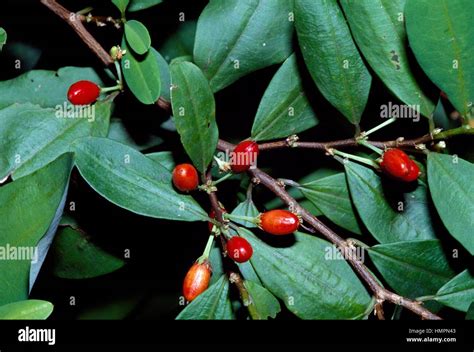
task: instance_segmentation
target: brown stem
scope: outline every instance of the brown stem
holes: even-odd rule
[[[250,175],[280,198],[286,204],[302,217],[302,219],[312,226],[316,230],[327,238],[331,242],[336,245],[342,253],[346,253],[351,250],[350,244],[338,235],[303,207],[292,197],[288,194],[278,181],[256,167],[255,169],[249,170]],[[439,320],[441,318],[423,307],[419,303],[398,295],[382,287],[377,280],[366,266],[356,258],[349,256],[348,261],[359,275],[367,284],[379,302],[387,300],[391,302],[404,307],[419,315],[424,319]],[[233,145],[224,141],[220,141],[217,148],[223,151],[233,149]]]
[[[254,303],[251,296],[248,291],[240,274],[233,272],[231,272],[229,276],[229,281],[234,284],[235,284],[240,294],[243,303],[247,308],[249,312],[250,317],[254,320],[259,320],[260,316],[257,311]]]
[[[40,0],[43,5],[44,5],[71,26],[81,39],[95,54],[103,63],[104,65],[109,66],[114,62],[110,55],[106,51],[85,28],[78,15],[68,10],[54,0]]]
[[[114,19],[113,17],[109,16],[94,16],[89,13],[88,15],[77,15],[77,18],[81,21],[85,23],[93,23],[100,27],[106,26],[107,24],[111,24],[118,29],[121,28],[121,27],[123,23],[122,19]]]

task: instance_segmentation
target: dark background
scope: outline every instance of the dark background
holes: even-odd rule
[[[81,178],[74,170],[68,200],[76,202],[76,210],[72,215],[77,218],[82,228],[102,247],[122,257],[124,249],[130,249],[131,257],[124,268],[114,273],[93,279],[83,280],[67,280],[55,278],[52,274],[53,261],[48,257],[32,293],[32,297],[51,301],[56,306],[51,319],[74,319],[80,317],[96,317],[144,319],[173,319],[181,309],[178,304],[183,276],[194,260],[201,255],[208,236],[207,224],[164,221],[139,216],[112,205],[93,191]],[[8,32],[8,43],[0,57],[0,81],[13,78],[30,69],[42,69],[55,70],[64,66],[93,66],[100,72],[102,64],[82,42],[69,26],[36,1],[23,0],[2,1],[0,24]],[[216,94],[217,117],[221,138],[234,142],[248,137],[257,108],[264,91],[277,69],[277,65],[251,74]],[[142,106],[127,92],[116,99],[115,117],[122,118],[137,141],[146,141],[151,134],[160,135],[166,142],[151,151],[172,150],[178,163],[187,160],[176,133],[164,130],[160,126],[170,115],[155,106]],[[159,50],[164,41],[179,26],[178,13],[184,12],[187,20],[195,20],[207,2],[202,0],[184,1],[171,0],[146,11],[131,13],[127,17],[137,19],[146,24],[152,36],[153,46]],[[340,167],[320,152],[281,150],[263,153],[258,166],[271,169],[272,175],[296,180],[321,166]],[[302,140],[326,140],[352,137],[355,129],[328,103],[321,97],[305,71],[307,90],[321,122],[317,127],[300,135]],[[381,104],[397,101],[373,73],[372,89],[362,125],[362,130],[372,127],[377,123]],[[374,135],[376,139],[394,139],[402,134],[407,138],[423,134],[428,129],[425,122],[415,123],[407,119],[381,133]],[[93,14],[118,16],[118,10],[108,1],[65,1],[61,4],[73,12],[93,4]],[[91,31],[106,49],[121,42],[122,31],[111,27],[97,28],[90,24]],[[237,206],[236,191],[243,191],[238,182],[232,181],[220,187],[220,198],[229,210]],[[271,194],[258,188],[254,197],[260,210],[264,210],[264,203],[274,198]],[[427,81],[413,59],[413,64],[428,91],[436,98],[440,92]],[[463,318],[463,314],[451,310],[442,313],[452,318]],[[199,194],[198,198],[205,209],[210,208],[206,198]],[[14,62],[17,58],[22,61],[22,70],[15,69]],[[294,318],[290,313],[283,311],[278,318]],[[367,236],[361,240],[371,244],[374,240]],[[70,296],[75,297],[76,305],[70,305]],[[392,306],[387,305],[387,316],[391,314]],[[403,317],[412,318],[410,313],[404,312]],[[346,235],[343,230],[337,229],[342,235]]]

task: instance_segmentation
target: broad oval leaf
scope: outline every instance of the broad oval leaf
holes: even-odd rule
[[[252,139],[257,141],[273,139],[285,137],[304,131],[316,125],[318,120],[310,104],[305,95],[297,64],[296,56],[293,54],[284,62],[273,78],[265,92],[258,109],[252,128]]]
[[[435,109],[434,103],[425,95],[417,82],[410,66],[407,52],[405,24],[403,12],[406,0],[342,0],[341,4],[347,18],[356,43],[372,68],[390,90],[404,103],[414,107],[414,110],[429,118]]]
[[[373,246],[368,251],[371,259],[384,278],[393,289],[398,293],[406,297],[413,298],[436,293],[438,289],[452,278],[455,274],[450,267],[442,247],[438,240],[424,240],[420,241],[410,241],[393,243]]]
[[[137,99],[144,104],[154,104],[159,98],[161,90],[160,68],[152,47],[145,55],[136,55],[128,47],[124,38],[122,41],[122,48],[128,51],[121,60],[123,75],[128,86]]]
[[[197,22],[192,20],[188,20],[179,24],[176,29],[163,43],[159,48],[159,51],[167,62],[171,62],[171,60],[177,57],[184,56],[192,56],[193,52],[196,28]]]
[[[250,296],[250,302],[248,302],[248,308],[251,313],[252,319],[257,320],[266,320],[269,318],[276,318],[276,316],[281,310],[280,304],[278,300],[266,289],[253,281],[245,280],[244,282],[244,286],[247,290]]]
[[[298,188],[304,195],[309,200],[329,219],[337,225],[354,233],[361,234],[362,232],[354,207],[351,200],[346,180],[345,173],[341,173],[333,175],[303,184]]]
[[[69,279],[82,279],[91,278],[107,274],[117,270],[124,266],[124,261],[108,253],[97,246],[84,233],[69,227],[65,227],[58,230],[51,248],[51,253],[54,263],[54,267],[53,272],[57,277]]]
[[[296,0],[295,5],[295,25],[299,43],[304,59],[314,81],[325,98],[333,105],[353,124],[358,124],[366,105],[371,85],[371,77],[361,58],[353,40],[343,14],[336,0]]]
[[[0,51],[1,51],[3,47],[6,43],[7,39],[7,33],[4,28],[0,27]]]
[[[126,22],[124,27],[125,37],[130,48],[137,54],[142,55],[146,53],[149,49],[151,45],[151,40],[150,35],[146,27],[140,22],[136,20],[131,20]]]
[[[185,61],[174,62],[170,65],[172,89],[171,92],[171,98],[174,121],[182,143],[184,148],[198,170],[204,172],[211,161],[216,150],[218,139],[218,130],[215,115],[215,103],[213,94],[206,79],[200,69],[192,63]]]
[[[474,172],[474,164],[455,156],[444,155],[431,152],[428,156],[428,180],[433,201],[440,216],[444,224],[453,237],[454,237],[472,254],[474,254],[474,238],[472,229],[474,228],[474,186],[472,179]]]
[[[45,109],[31,104],[15,104],[0,110],[0,151],[0,180],[10,174],[15,180],[27,175],[46,165],[61,155],[69,151],[71,145],[76,139],[89,136],[105,136],[108,130],[111,108],[111,102],[98,102],[92,106],[82,107],[75,107],[69,104],[55,109],[49,108]]]
[[[92,68],[74,67],[62,67],[58,71],[38,70],[30,71],[15,78],[5,81],[0,82],[0,109],[16,103],[28,103],[38,105],[45,108],[63,107],[66,102],[67,105],[67,93],[70,86],[77,81],[82,80],[89,80],[101,86],[104,84],[98,75]]]
[[[210,82],[210,86],[214,92],[219,91],[250,72],[284,61],[292,53],[292,36],[293,30],[291,2],[286,0],[227,0],[225,1],[211,1],[200,15],[197,26],[194,50],[194,58],[196,63],[203,71]]]
[[[465,117],[474,118],[474,66],[472,62],[474,55],[474,29],[472,25],[474,10],[474,2],[470,0],[408,0],[405,8],[406,14],[406,26],[410,45],[420,65],[428,76],[440,89],[444,91],[457,110]]]
[[[260,213],[258,209],[256,207],[252,199],[248,198],[243,202],[241,203],[230,213],[233,215],[249,217],[255,217],[259,215]],[[236,219],[232,221],[239,224],[240,224],[245,227],[251,228],[256,227],[258,227],[253,223],[248,221],[237,219]]]
[[[171,172],[172,172],[175,166],[175,163],[172,152],[168,152],[164,151],[166,152],[158,152],[154,153],[146,154],[147,157],[159,163],[166,168]]]
[[[52,312],[54,308],[53,304],[47,301],[39,300],[24,300],[22,301],[15,302],[0,306],[0,320],[44,320],[49,317]]]
[[[171,171],[159,163],[148,158],[136,150],[124,145],[105,138],[95,138],[91,137],[79,140],[74,144],[72,149],[75,153],[76,159],[76,165],[84,178],[94,190],[113,203],[130,211],[146,216],[173,220],[188,221],[207,220],[207,214],[191,196],[179,194],[173,189],[171,178]]]
[[[151,50],[154,54],[159,66],[161,83],[161,91],[160,96],[167,101],[170,101],[171,97],[170,96],[171,81],[170,70],[169,66],[167,62],[160,53],[153,48],[151,48]]]
[[[436,294],[433,299],[444,304],[445,305],[461,311],[467,312],[472,302],[474,302],[474,277],[467,269],[441,287]]]
[[[229,296],[229,281],[226,275],[222,275],[219,280],[212,285],[205,291],[202,293],[185,308],[176,318],[178,320],[229,320],[234,319],[231,303]]]
[[[60,203],[69,180],[71,168],[71,156],[67,154],[32,174],[14,182],[5,185],[0,188],[0,213],[2,217],[0,224],[0,278],[0,305],[28,298],[30,263],[37,259],[36,245],[48,229]],[[12,253],[16,253],[17,258],[16,259],[11,257]],[[20,255],[25,260],[19,260]],[[17,252],[22,249],[22,253]]]
[[[131,0],[111,0],[113,4],[117,7],[122,14],[124,14],[130,1]]]
[[[301,233],[295,233],[295,243],[289,246],[281,247],[273,247],[263,242],[257,238],[249,231],[242,228],[238,232],[250,242],[254,250],[251,262],[264,286],[277,297],[284,301],[287,308],[300,318],[307,319],[359,319],[366,315],[372,304],[370,296],[345,260],[329,260],[325,257],[328,252],[333,253],[338,250],[331,244],[321,239]]]
[[[393,242],[431,239],[436,237],[433,225],[434,221],[430,209],[426,186],[419,182],[417,189],[409,193],[402,193],[392,187],[384,187],[381,179],[375,172],[368,168],[352,162],[345,162],[345,169],[352,200],[363,223],[374,237],[381,243],[389,243]]]
[[[128,12],[133,12],[142,10],[150,8],[163,2],[163,0],[130,0],[130,4],[127,9]]]

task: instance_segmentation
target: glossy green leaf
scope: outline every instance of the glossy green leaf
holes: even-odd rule
[[[154,153],[146,154],[147,157],[159,163],[171,172],[172,172],[175,166],[175,163],[172,152],[158,152]]]
[[[52,312],[54,308],[53,304],[47,301],[39,300],[24,300],[22,301],[15,302],[0,306],[0,320],[44,320],[49,317]]]
[[[67,101],[67,92],[70,86],[75,82],[81,80],[88,80],[96,83],[102,86],[103,82],[92,68],[68,67],[63,67],[57,71],[37,70],[31,71],[9,80],[0,82],[0,109],[15,103],[29,103],[41,106],[47,108],[59,108],[63,107],[65,103],[69,105]]]
[[[211,1],[200,15],[197,26],[194,50],[194,58],[197,65],[201,67],[209,81],[213,92],[219,91],[249,73],[268,66],[284,61],[292,52],[292,35],[293,31],[292,12],[292,2],[285,0],[227,0],[225,1]]]
[[[0,151],[0,180],[10,174],[15,179],[25,176],[39,169],[54,160],[59,156],[69,151],[70,145],[78,138],[89,136],[105,136],[108,130],[111,106],[110,102],[98,102],[92,106],[86,107],[78,107],[77,111],[72,105],[68,105],[67,110],[49,108],[45,109],[31,104],[14,104],[0,111]]]
[[[433,299],[444,304],[445,305],[461,311],[467,312],[471,303],[474,302],[474,277],[467,269],[441,287],[436,294]]]
[[[117,7],[122,14],[125,13],[125,12],[130,1],[131,0],[111,0],[113,4]]]
[[[341,3],[357,45],[372,68],[394,95],[406,104],[417,107],[416,111],[427,117],[431,115],[435,107],[434,103],[424,94],[412,71],[407,52],[407,38],[404,19],[404,8],[406,0],[342,0]],[[432,52],[433,47],[429,47]]]
[[[113,203],[138,214],[158,218],[185,221],[207,220],[207,214],[191,196],[179,194],[173,189],[171,178],[171,171],[159,163],[148,158],[136,150],[124,145],[105,138],[91,138],[79,139],[73,146],[73,150],[76,154],[76,164],[81,174],[94,190]]]
[[[326,258],[328,252],[333,254],[336,249],[328,242],[312,236],[301,233],[294,233],[295,243],[282,246],[273,247],[261,241],[246,229],[241,228],[239,233],[250,242],[254,250],[251,262],[262,282],[263,286],[283,301],[288,309],[299,317],[305,319],[357,319],[363,317],[371,305],[370,296],[345,260],[330,260]]]
[[[338,174],[326,177],[303,184],[299,188],[306,198],[312,202],[325,216],[339,226],[357,234],[361,234],[361,229],[356,215],[354,206],[352,204],[346,180],[346,176],[343,172]]]
[[[400,242],[373,246],[368,250],[370,257],[383,277],[396,292],[406,297],[413,298],[436,293],[438,289],[452,278],[455,274],[450,267],[442,247],[438,240],[421,240],[423,241]]]
[[[206,79],[200,69],[192,63],[184,61],[174,62],[170,66],[172,86],[171,98],[174,121],[178,132],[180,135],[183,146],[196,168],[200,171],[204,172],[212,159],[216,149],[218,140],[218,130],[215,117],[215,103],[213,94]]]
[[[86,234],[69,227],[65,227],[58,230],[51,248],[51,253],[54,263],[54,273],[57,277],[69,279],[82,279],[91,278],[107,274],[120,269],[126,262],[108,253],[94,244]]]
[[[139,101],[146,105],[154,104],[159,98],[161,90],[160,67],[153,51],[149,50],[146,54],[140,56],[133,53],[128,47],[124,39],[122,42],[122,49],[128,50],[121,61],[123,74],[128,87]]]
[[[108,138],[129,146],[135,149],[140,150],[144,150],[160,145],[163,141],[160,137],[153,135],[149,135],[145,137],[141,137],[137,139],[134,138],[121,119],[112,119],[110,123],[109,131],[107,137]]]
[[[6,43],[7,39],[7,32],[3,29],[5,28],[0,27],[0,51],[1,51],[3,47]]]
[[[406,14],[406,25],[410,46],[414,53],[418,62],[428,76],[440,89],[444,91],[457,110],[465,117],[474,118],[474,66],[472,62],[474,54],[474,28],[472,24],[474,17],[474,2],[470,0],[408,0],[405,8]]]
[[[284,62],[273,78],[265,92],[258,109],[252,128],[252,139],[259,141],[286,137],[303,131],[315,126],[318,122],[316,115],[305,95],[295,55],[293,54]]]
[[[163,0],[130,0],[130,4],[127,9],[128,12],[133,12],[142,10],[150,8],[163,2]]]
[[[426,186],[419,182],[417,189],[408,193],[404,193],[393,187],[384,187],[381,178],[369,168],[352,162],[345,162],[345,169],[352,200],[363,223],[374,237],[381,243],[387,243],[403,241],[411,241],[436,238],[433,226],[434,220],[430,210]]]
[[[29,275],[31,263],[37,254],[34,248],[48,229],[59,205],[68,182],[71,168],[71,155],[65,155],[32,174],[17,181],[5,185],[0,188],[0,212],[2,219],[0,223],[0,257],[3,257],[0,263],[0,305],[28,298]],[[16,254],[16,259],[12,256]]]
[[[474,164],[455,156],[444,155],[431,152],[428,156],[428,180],[433,201],[440,216],[444,224],[453,237],[454,237],[472,254],[474,254],[474,238],[472,230],[474,227],[474,186],[472,179],[474,172]]]
[[[187,20],[187,21],[180,23],[176,29],[163,43],[159,48],[159,51],[163,56],[167,62],[171,62],[171,60],[177,57],[189,55],[192,56],[193,52],[196,28],[197,22],[192,20]]]
[[[178,320],[227,320],[234,319],[231,304],[228,293],[229,293],[229,282],[226,275],[222,275],[218,281],[211,286],[188,305],[176,318]]]
[[[242,263],[236,263],[239,268],[239,270],[245,280],[249,280],[259,284],[260,285],[262,284],[260,279],[258,275],[253,267],[252,263],[249,261]]]
[[[255,217],[259,215],[260,213],[253,202],[252,199],[246,199],[245,201],[241,203],[233,210],[231,214],[233,215],[249,217]],[[238,219],[234,219],[233,222],[240,224],[245,227],[251,228],[253,227],[257,227],[255,224],[248,221]]]
[[[209,257],[209,262],[211,266],[212,270],[212,274],[210,282],[210,286],[211,285],[218,281],[224,273],[224,268],[223,259],[221,251],[220,244],[216,241],[214,241]]]
[[[167,101],[171,100],[170,94],[171,82],[170,70],[169,66],[167,62],[159,52],[153,48],[150,48],[151,52],[155,55],[156,60],[157,60],[160,72],[161,87],[161,91],[160,96]]]
[[[358,124],[366,105],[371,85],[371,77],[361,58],[352,38],[349,28],[346,23],[344,16],[338,5],[337,0],[296,0],[295,5],[295,25],[299,43],[305,62],[312,77],[324,97],[333,105],[353,124]]]
[[[125,23],[124,30],[126,40],[128,45],[136,54],[141,55],[145,54],[149,49],[151,45],[151,40],[150,35],[146,27],[140,22],[136,20],[130,20]]]
[[[266,320],[269,318],[275,318],[277,314],[281,311],[280,303],[268,290],[256,283],[252,281],[244,280],[244,286],[250,295],[251,299],[249,303],[249,310],[254,311],[252,319],[257,320]]]

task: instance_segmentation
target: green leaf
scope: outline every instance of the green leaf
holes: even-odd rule
[[[151,40],[150,35],[146,27],[140,22],[136,20],[131,20],[126,22],[124,27],[125,37],[129,46],[136,54],[141,55],[145,54],[149,49],[151,45]]]
[[[362,234],[361,229],[353,206],[350,197],[345,175],[343,172],[338,174],[326,177],[303,184],[299,188],[306,198],[312,202],[326,217],[339,226],[357,234]]]
[[[257,320],[266,320],[270,317],[271,318],[276,318],[276,316],[281,310],[280,303],[268,290],[256,283],[251,281],[245,280],[244,285],[250,295],[251,299],[250,305],[254,306],[255,316],[252,316],[252,319]]]
[[[434,221],[430,209],[426,186],[420,182],[414,191],[405,194],[393,187],[384,187],[381,179],[375,172],[368,168],[352,162],[347,162],[345,165],[346,175],[353,202],[363,223],[374,237],[381,243],[430,239],[436,237],[433,225]]]
[[[91,278],[107,274],[117,270],[124,266],[124,261],[106,252],[94,244],[88,236],[81,232],[68,227],[65,227],[58,230],[51,248],[51,253],[54,263],[54,273],[57,277],[69,279],[82,279]]]
[[[417,107],[417,111],[428,118],[433,113],[435,106],[431,100],[424,94],[412,71],[407,52],[405,25],[403,12],[406,0],[342,0],[341,3],[356,43],[371,67],[396,97],[406,104]]]
[[[0,27],[0,51],[1,51],[3,47],[6,43],[7,39],[7,32],[3,29],[5,28]]]
[[[163,0],[130,0],[130,4],[127,9],[128,12],[133,12],[142,10],[150,8],[163,2]]]
[[[433,299],[444,304],[445,305],[461,311],[467,312],[471,303],[474,302],[474,278],[469,270],[465,270],[441,287],[436,294]]]
[[[384,278],[388,283],[397,293],[410,298],[414,298],[426,295],[433,295],[444,284],[450,280],[454,275],[453,271],[450,267],[442,247],[438,240],[421,240],[423,241],[400,242],[373,246],[368,250],[371,259]]]
[[[73,146],[73,150],[76,154],[76,164],[81,174],[94,190],[113,203],[132,212],[146,216],[173,220],[188,221],[207,220],[207,214],[191,196],[179,194],[173,189],[171,178],[171,171],[159,163],[148,158],[139,152],[129,147],[105,138],[95,138],[91,137],[78,140]]]
[[[138,150],[144,150],[160,145],[163,141],[160,137],[153,135],[149,135],[145,138],[141,138],[136,140],[128,130],[121,119],[112,119],[110,123],[109,131],[107,137],[108,138],[116,141]]]
[[[359,123],[367,102],[371,84],[371,77],[361,58],[352,38],[349,28],[346,23],[344,16],[339,7],[336,0],[323,0],[319,1],[309,0],[296,0],[295,5],[295,25],[299,43],[305,62],[312,77],[324,97],[333,105],[353,124]]]
[[[0,82],[0,109],[16,103],[29,103],[49,108],[60,107],[67,103],[67,93],[70,86],[77,81],[82,80],[88,80],[102,86],[103,82],[92,68],[64,67],[57,71],[37,70],[28,72],[10,80]]]
[[[154,153],[146,154],[146,156],[154,161],[159,163],[171,172],[172,172],[175,166],[175,164],[172,152],[168,152],[166,151],[164,152],[158,152]]]
[[[474,302],[472,302],[469,307],[465,317],[466,320],[474,320]]]
[[[224,273],[224,268],[223,259],[220,247],[216,240],[214,242],[209,257],[209,262],[211,266],[212,270],[212,274],[210,282],[210,286],[211,285],[218,281]]]
[[[181,141],[187,153],[198,170],[204,172],[211,161],[216,150],[218,139],[218,130],[215,117],[215,103],[213,94],[206,79],[200,69],[192,63],[184,61],[174,62],[170,66],[172,86],[171,98],[174,120],[177,130],[181,137]]]
[[[240,228],[240,234],[250,242],[254,250],[251,262],[264,286],[277,297],[281,299],[289,310],[299,317],[305,319],[357,319],[363,317],[372,304],[370,296],[345,260],[326,260],[327,253],[333,253],[337,249],[328,242],[312,236],[301,233],[295,233],[295,242],[289,245],[273,247],[256,238],[250,231]]]
[[[44,320],[49,317],[52,312],[54,308],[53,304],[47,301],[39,300],[23,300],[21,301],[15,302],[0,306],[0,320]]]
[[[211,1],[200,15],[197,26],[194,50],[194,58],[197,65],[201,67],[209,81],[213,91],[217,92],[249,73],[268,66],[284,61],[292,52],[292,43],[293,24],[291,20],[292,14],[292,2],[284,0],[261,1],[257,0],[227,0],[225,1]]]
[[[457,110],[465,117],[474,118],[474,67],[472,60],[474,53],[474,29],[472,25],[474,9],[474,3],[470,0],[408,0],[405,8],[406,16],[406,26],[410,45],[418,62],[428,76],[440,89],[444,91]]]
[[[122,14],[124,14],[130,1],[131,0],[112,0],[112,2],[119,10]]]
[[[454,237],[472,254],[474,254],[474,237],[472,231],[474,227],[474,185],[472,181],[472,175],[474,175],[474,166],[473,164],[458,157],[433,153],[429,153],[428,158],[428,180],[432,198],[438,212],[444,224],[453,237]]]
[[[249,217],[255,217],[259,215],[260,213],[251,199],[248,198],[243,202],[238,205],[232,212],[231,214],[233,215]],[[240,224],[245,227],[252,228],[257,227],[255,224],[248,221],[237,219],[236,219],[232,221],[239,224]]]
[[[144,55],[139,56],[130,51],[124,39],[122,42],[122,48],[128,51],[121,60],[123,75],[128,86],[137,99],[142,103],[147,105],[154,104],[159,98],[161,91],[160,68],[154,52],[150,50]]]
[[[153,48],[151,48],[152,53],[154,54],[158,64],[160,72],[161,87],[161,91],[160,96],[169,102],[171,99],[170,95],[171,81],[170,70],[169,66],[167,62],[160,53]]]
[[[167,62],[171,62],[171,60],[177,57],[184,56],[192,56],[193,52],[196,28],[197,22],[192,20],[188,20],[184,22],[181,22],[177,28],[163,43],[159,48],[160,53],[161,53]]]
[[[35,258],[35,247],[48,229],[54,217],[68,183],[71,167],[71,160],[70,155],[65,155],[30,175],[19,180],[5,185],[0,188],[0,212],[2,219],[0,223],[0,256],[4,258],[0,262],[0,305],[26,299],[28,298],[29,275],[31,263]],[[16,260],[12,255],[17,254]],[[27,258],[25,253],[29,253]]]
[[[318,120],[304,93],[295,55],[293,54],[284,62],[273,78],[265,92],[258,109],[252,128],[252,139],[257,141],[281,138],[304,131],[316,125]]]
[[[218,281],[201,294],[186,307],[176,318],[178,320],[229,320],[234,319],[231,304],[228,293],[229,293],[229,282],[226,275],[222,275]]]
[[[252,265],[250,261],[246,261],[248,262],[240,263],[236,263],[239,268],[240,273],[241,273],[245,280],[249,280],[259,284],[261,285],[261,281]]]
[[[30,104],[14,104],[0,111],[0,148],[2,152],[0,156],[0,180],[10,174],[14,179],[18,179],[31,173],[41,168],[69,150],[72,143],[79,138],[89,136],[105,136],[108,130],[111,107],[111,102],[97,102],[96,104],[86,107],[75,107],[71,105],[63,106],[56,109],[50,108],[46,109]]]

